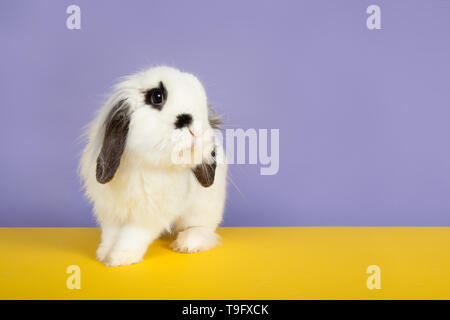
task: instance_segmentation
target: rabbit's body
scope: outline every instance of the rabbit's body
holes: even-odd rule
[[[223,148],[203,136],[211,126],[208,120],[208,108],[203,88],[195,77],[172,68],[158,67],[130,77],[116,88],[116,92],[101,110],[89,127],[88,142],[80,163],[80,173],[83,179],[87,196],[94,203],[94,213],[102,229],[102,241],[97,252],[97,258],[110,266],[125,265],[138,262],[143,258],[149,244],[174,223],[178,236],[171,246],[174,250],[182,252],[196,252],[214,247],[219,242],[215,230],[221,221],[226,197],[226,161],[216,162],[216,158],[223,158]],[[175,132],[189,143],[182,149],[198,156],[196,160],[180,163],[172,161],[175,142],[170,136]],[[167,97],[160,109],[146,103],[150,90],[160,84],[166,92]],[[195,139],[203,142],[202,151],[193,148]],[[196,131],[192,124],[197,120],[203,128]]]

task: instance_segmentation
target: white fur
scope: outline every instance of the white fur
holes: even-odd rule
[[[87,131],[88,141],[80,162],[80,174],[83,180],[86,194],[93,204],[93,211],[102,229],[101,243],[97,251],[97,258],[109,266],[127,265],[141,261],[150,243],[166,230],[170,230],[173,223],[179,234],[172,246],[178,252],[195,252],[209,249],[217,245],[219,239],[215,231],[222,219],[226,194],[226,173],[227,169],[225,161],[218,162],[213,185],[207,188],[203,187],[196,179],[191,169],[198,163],[178,164],[171,162],[171,154],[176,144],[172,138],[174,130],[179,130],[186,139],[193,138],[187,129],[175,129],[174,123],[179,113],[190,113],[204,131],[211,128],[208,122],[208,111],[206,94],[202,85],[195,76],[170,67],[156,67],[125,78],[123,82],[117,85],[113,94],[90,124]],[[130,107],[130,124],[125,149],[119,166],[112,180],[105,184],[100,184],[96,179],[96,161],[101,149],[105,130],[104,122],[115,103],[125,98]],[[162,81],[168,92],[168,97],[163,109],[159,111],[144,103],[144,91],[156,87]],[[216,154],[223,157],[223,148],[216,145]],[[206,146],[211,150],[215,145]]]

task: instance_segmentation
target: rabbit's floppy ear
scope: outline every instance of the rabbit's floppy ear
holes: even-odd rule
[[[113,178],[115,173],[119,166],[122,154],[124,150],[129,128],[130,119],[128,114],[129,108],[125,98],[116,103],[111,110],[108,115],[105,122],[105,132],[102,147],[99,155],[97,159],[96,174],[96,178],[99,183],[104,184],[108,182]]]
[[[207,187],[211,186],[214,182],[215,174],[216,167],[217,165],[215,157],[215,148],[211,153],[212,159],[212,163],[208,163],[204,162],[192,169],[193,172],[198,181],[203,187]],[[219,115],[215,113],[215,112],[208,103],[208,120],[211,128],[216,129],[221,129],[221,126],[223,123]]]
[[[199,165],[198,165],[194,168],[192,170],[199,183],[205,188],[210,186],[213,184],[215,176],[215,172],[217,164],[216,162],[215,155],[215,150],[213,150],[211,154],[212,158],[212,163],[201,162],[203,163]]]

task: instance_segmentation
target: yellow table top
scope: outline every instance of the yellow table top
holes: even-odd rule
[[[0,299],[450,299],[450,227],[432,227],[271,227],[267,228],[220,228],[219,232],[222,237],[222,245],[207,252],[184,254],[173,252],[169,247],[170,239],[159,239],[151,245],[143,262],[132,266],[109,268],[95,260],[95,251],[99,241],[100,231],[95,228],[0,228]],[[67,280],[76,276],[81,289],[68,289]],[[67,273],[67,268],[72,265],[79,266],[79,272]],[[368,288],[367,280],[370,276],[372,289]],[[373,288],[378,279],[381,289]],[[370,265],[376,265],[368,270],[375,273],[368,274],[367,270]]]

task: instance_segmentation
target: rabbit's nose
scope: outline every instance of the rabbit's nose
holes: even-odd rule
[[[184,127],[188,127],[192,123],[193,119],[191,115],[189,114],[184,113],[182,114],[177,115],[177,118],[175,122],[175,127],[176,129],[180,129]]]

